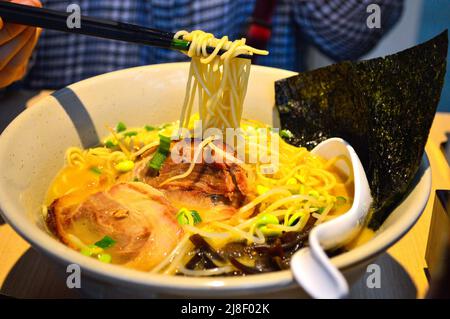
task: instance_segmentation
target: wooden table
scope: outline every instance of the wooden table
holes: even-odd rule
[[[351,289],[351,298],[421,298],[425,295],[428,288],[428,283],[424,270],[427,264],[424,259],[435,189],[450,189],[450,169],[440,149],[440,145],[445,139],[445,132],[450,132],[450,113],[438,113],[435,118],[426,148],[430,160],[433,176],[431,197],[422,216],[409,233],[405,236],[386,253],[382,254],[376,262],[381,268],[381,289],[370,289],[366,287],[366,277],[361,278]],[[76,298],[81,296],[79,291],[68,289],[65,284],[65,274],[46,257],[41,255],[36,251],[7,225],[0,221],[0,281],[1,293],[20,298]]]

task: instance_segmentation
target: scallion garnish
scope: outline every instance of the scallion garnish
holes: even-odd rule
[[[110,263],[112,259],[112,256],[109,254],[103,253],[101,253],[97,255],[98,260],[105,263]]]
[[[170,150],[171,138],[163,135],[159,135],[160,139],[160,143],[159,146],[158,151],[161,152],[165,153],[166,155],[168,154]]]
[[[167,155],[157,151],[149,162],[148,165],[148,167],[156,171],[157,173],[161,169],[162,165],[164,162],[167,156]]]
[[[194,224],[200,223],[202,221],[201,217],[197,211],[193,210],[192,209],[191,213],[193,217],[194,221]]]
[[[147,125],[145,125],[145,129],[148,131],[153,131],[157,129],[153,126]]]
[[[200,214],[195,210],[189,210],[185,208],[181,208],[177,214],[176,216],[177,220],[180,225],[194,225],[201,222],[202,220]]]
[[[97,167],[92,167],[91,166],[90,171],[98,175],[101,175],[102,173],[101,169]]]
[[[345,197],[341,196],[337,196],[336,199],[336,201],[338,205],[342,205],[343,204],[347,202],[345,201],[347,201]]]
[[[99,247],[103,249],[107,249],[112,247],[116,242],[115,240],[108,236],[104,236],[103,238],[95,243],[95,246]]]
[[[117,143],[116,145],[113,141],[110,140],[108,140],[103,144],[108,148],[112,148],[116,147]]]
[[[135,136],[139,133],[135,131],[127,131],[129,132],[125,132],[123,135],[126,137],[130,137]]]
[[[120,133],[121,132],[126,131],[127,127],[126,126],[123,122],[118,122],[117,126],[116,127],[116,132]]]
[[[103,252],[103,249],[95,245],[89,245],[81,248],[81,253],[86,256],[98,255],[99,254]]]
[[[170,137],[165,136],[163,135],[159,135],[160,139],[160,143],[157,151],[149,162],[148,165],[151,175],[155,175],[158,173],[162,166],[170,151],[170,147],[171,141]]]

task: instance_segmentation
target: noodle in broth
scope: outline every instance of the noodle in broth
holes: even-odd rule
[[[268,54],[247,46],[244,39],[231,42],[226,36],[220,39],[202,31],[180,31],[174,36],[191,42],[190,50],[186,54],[192,57],[180,121],[163,125],[128,128],[122,123],[116,127],[100,146],[84,150],[76,147],[69,148],[66,153],[66,165],[58,174],[50,187],[44,209],[49,227],[63,242],[89,256],[97,256],[100,260],[163,274],[182,274],[190,276],[201,276],[241,274],[281,269],[289,262],[289,257],[304,244],[303,237],[312,226],[339,216],[351,207],[353,199],[353,181],[336,168],[336,162],[344,161],[351,170],[349,158],[339,157],[326,160],[311,153],[305,148],[292,146],[284,141],[275,129],[258,121],[242,119],[243,103],[245,97],[250,69],[250,61],[235,57],[241,54]],[[169,224],[178,229],[176,243],[157,260],[143,266],[123,253],[125,245],[114,237],[115,231],[105,232],[117,223],[125,222],[130,211],[115,209],[116,219],[107,229],[102,225],[84,225],[91,223],[90,217],[77,224],[76,235],[73,227],[65,230],[69,236],[60,233],[62,226],[57,223],[59,205],[68,205],[63,209],[78,210],[86,200],[92,202],[103,193],[108,201],[115,200],[114,193],[107,193],[123,182],[132,189],[125,190],[130,194],[138,189],[142,193],[148,183],[161,192],[154,193],[168,198],[171,206],[178,210],[176,220],[181,225],[173,226],[173,215]],[[199,175],[199,166],[209,170],[209,165],[195,161],[206,150],[223,157],[226,164],[210,164],[224,169],[223,174],[239,172],[247,187],[242,202],[235,204],[209,193],[200,195],[199,202],[218,197],[221,201],[210,209],[223,208],[226,215],[215,214],[210,221],[196,205],[183,202],[183,196],[170,197],[172,190]],[[180,128],[193,132],[196,120],[200,121],[203,129],[217,128],[224,132],[228,128],[239,128],[245,144],[244,157],[240,158],[234,153],[223,149],[215,143],[215,137],[208,137],[199,142],[191,163],[181,164],[179,172],[152,185],[154,178],[161,178],[164,174],[154,177],[142,173],[157,154],[167,156],[163,136],[172,136],[172,143],[181,140]],[[259,158],[252,162],[248,161],[256,152],[278,157],[277,171],[264,172],[265,163]],[[257,268],[263,258],[272,258],[275,268]],[[105,236],[100,242],[119,243],[99,249],[93,239]],[[283,257],[260,251],[273,251],[274,247],[285,249]],[[206,52],[206,46],[216,47],[212,55]],[[192,109],[197,94],[198,114]],[[216,55],[220,48],[228,51],[221,56]],[[233,175],[237,191],[244,195]],[[193,194],[192,189],[186,188],[182,194]],[[208,181],[216,178],[222,171],[208,177]],[[128,203],[121,198],[119,202],[127,207]],[[169,159],[164,156],[163,169]],[[240,247],[239,253],[229,247]]]

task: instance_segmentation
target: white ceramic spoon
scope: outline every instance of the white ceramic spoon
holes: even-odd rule
[[[337,162],[336,166],[344,172],[354,176],[354,201],[350,210],[338,217],[314,227],[309,234],[309,247],[304,248],[295,253],[291,260],[291,269],[296,280],[313,298],[343,298],[349,294],[349,287],[344,277],[327,256],[325,250],[341,246],[358,234],[364,224],[372,199],[368,182],[362,164],[353,148],[341,138],[331,138],[322,142],[313,149],[312,153],[319,155],[326,159],[341,155],[347,156],[351,160],[352,168],[347,165],[342,161]]]

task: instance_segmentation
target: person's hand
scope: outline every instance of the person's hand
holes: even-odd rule
[[[20,79],[25,75],[30,57],[39,37],[41,30],[40,28],[31,27],[4,22],[1,18],[1,12],[0,15],[0,88],[3,88]],[[42,6],[39,0],[8,0],[9,2],[40,7]]]

